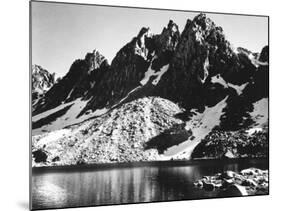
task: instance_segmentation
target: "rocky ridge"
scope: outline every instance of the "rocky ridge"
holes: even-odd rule
[[[60,105],[74,100],[78,98],[82,98],[86,96],[89,90],[93,89],[100,80],[105,72],[108,71],[109,65],[106,59],[96,50],[91,53],[87,53],[84,59],[79,59],[73,62],[68,72],[65,76],[60,79],[59,83],[55,84],[46,94],[43,99],[41,99],[33,106],[34,110],[33,115],[36,115],[43,112],[54,108]]]
[[[34,105],[34,126],[40,133],[33,138],[34,165],[73,165],[81,163],[120,162],[167,159],[189,159],[189,156],[195,148],[193,155],[197,158],[208,157],[222,157],[231,155],[235,157],[245,156],[237,148],[246,146],[250,148],[255,144],[262,148],[255,156],[267,156],[268,140],[265,129],[268,124],[268,107],[264,106],[268,101],[268,46],[264,48],[260,54],[255,54],[254,60],[248,55],[254,55],[249,50],[240,48],[235,50],[226,39],[222,28],[218,26],[204,14],[200,14],[192,20],[188,20],[182,33],[180,33],[177,25],[171,20],[159,35],[153,35],[148,27],[143,27],[134,38],[118,51],[111,64],[97,51],[87,54],[84,59],[75,61],[66,75],[47,92],[45,96]],[[260,128],[266,133],[257,138],[261,141],[255,143],[255,139],[243,134],[250,128]],[[238,139],[217,143],[217,140],[224,139],[228,140],[232,135]],[[190,150],[185,156],[176,156],[181,150],[186,153],[186,149]],[[152,115],[148,121],[140,116]],[[119,122],[121,128],[117,127],[113,121]],[[213,134],[217,134],[215,141],[211,138]],[[169,120],[169,124],[163,123],[165,118]],[[106,128],[112,126],[107,135]],[[172,115],[166,115],[170,112],[166,109],[171,109]],[[52,125],[63,126],[59,129]],[[165,113],[160,111],[166,107]],[[120,118],[119,112],[125,117]],[[156,121],[160,121],[158,127]],[[157,111],[153,112],[154,106]],[[139,104],[145,108],[140,108]],[[41,154],[44,159],[40,159]]]

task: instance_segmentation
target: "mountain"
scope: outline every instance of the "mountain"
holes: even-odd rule
[[[123,162],[149,160],[189,159],[200,158],[243,157],[248,154],[236,148],[246,146],[250,149],[257,145],[255,152],[247,156],[267,156],[268,142],[268,99],[269,51],[268,46],[264,47],[260,53],[253,53],[245,48],[234,49],[230,43],[225,37],[223,30],[204,14],[199,14],[192,20],[187,20],[184,30],[180,33],[177,24],[170,20],[160,34],[153,35],[149,27],[143,27],[135,37],[118,51],[111,64],[96,50],[86,55],[84,59],[75,61],[71,66],[69,72],[57,83],[35,104],[32,118],[33,136],[32,144],[34,160],[33,165],[71,165],[88,163],[111,162]],[[225,141],[219,142],[213,141],[214,136]],[[234,141],[228,141],[229,137],[236,137]],[[214,146],[211,151],[210,146]]]
[[[79,59],[73,62],[68,73],[46,93],[44,97],[39,100],[33,107],[33,114],[32,123],[33,133],[36,134],[46,131],[50,131],[63,128],[64,127],[84,120],[90,117],[92,115],[85,115],[79,119],[78,116],[81,111],[87,103],[86,96],[87,98],[89,92],[101,81],[101,77],[109,70],[109,65],[107,60],[96,49],[91,53],[87,53],[84,59]]]
[[[138,87],[147,69],[149,68],[151,61],[154,69],[158,70],[163,61],[167,63],[171,53],[177,43],[177,39],[179,36],[178,27],[174,22],[170,21],[167,27],[165,27],[160,35],[151,35],[149,28],[143,27],[138,34],[117,53],[110,66],[105,58],[99,53],[87,54],[83,60],[76,60],[71,66],[69,71],[46,95],[34,107],[32,123],[33,123],[34,134],[38,134],[56,129],[60,129],[66,126],[83,121],[88,118],[96,116],[105,112],[110,108],[115,106],[127,98],[130,92]],[[92,61],[96,64],[94,67],[87,62],[92,54]],[[160,72],[154,74],[155,76],[164,74]],[[153,62],[152,55],[156,54],[154,59]]]
[[[73,62],[68,73],[54,86],[46,93],[45,97],[40,100],[34,107],[33,115],[44,112],[48,110],[52,109],[60,105],[74,100],[75,99],[84,97],[90,89],[94,87],[96,82],[100,80],[101,77],[107,69],[109,65],[106,59],[96,50],[91,53],[87,53],[84,59],[79,59]]]
[[[32,104],[36,104],[34,103],[40,98],[54,85],[55,81],[55,73],[52,74],[38,65],[32,65],[32,91]]]

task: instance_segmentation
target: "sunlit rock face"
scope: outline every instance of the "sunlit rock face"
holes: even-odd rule
[[[32,143],[34,154],[33,166],[52,165],[72,165],[90,163],[127,162],[157,160],[161,159],[161,153],[168,148],[185,140],[184,137],[191,135],[186,133],[183,128],[181,133],[174,129],[173,133],[179,134],[179,137],[167,141],[158,145],[152,138],[157,136],[165,132],[168,137],[172,127],[180,127],[185,123],[175,115],[184,111],[175,104],[165,99],[152,97],[148,98],[142,98],[125,104],[118,108],[114,109],[110,112],[94,119],[86,121],[81,124],[65,129],[58,130],[39,135],[33,136]]]

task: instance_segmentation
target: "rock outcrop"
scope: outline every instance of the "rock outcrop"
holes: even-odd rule
[[[261,132],[257,131],[250,135],[243,131],[218,131],[214,130],[204,139],[200,142],[194,150],[192,154],[192,158],[202,158],[206,159],[215,158],[219,159],[224,158],[239,158],[248,157],[259,158],[263,157],[264,158],[268,157],[269,148],[268,137],[268,131],[263,131]]]
[[[238,172],[228,171],[217,174],[213,176],[205,176],[201,179],[195,182],[194,184],[196,187],[204,189],[206,191],[213,191],[219,189],[219,196],[223,197],[230,196],[241,196],[256,195],[260,195],[269,194],[269,177],[268,170],[263,170],[255,168],[248,168],[250,169],[245,169]]]

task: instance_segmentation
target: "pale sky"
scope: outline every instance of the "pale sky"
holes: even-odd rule
[[[56,3],[38,2],[32,2],[32,64],[38,64],[52,73],[54,72],[59,76],[65,76],[74,60],[84,58],[87,52],[92,52],[95,48],[111,62],[116,53],[137,34],[142,27],[150,27],[152,33],[156,34],[161,33],[163,27],[167,25],[170,19],[174,21],[179,27],[181,33],[188,19],[192,19],[199,13],[180,11],[154,10],[116,7],[110,7],[91,5],[80,5]],[[207,13],[207,17],[210,17],[214,21],[216,25],[222,27],[227,38],[234,47],[244,47],[255,52],[260,52],[263,46],[268,44],[268,17],[230,15]]]

